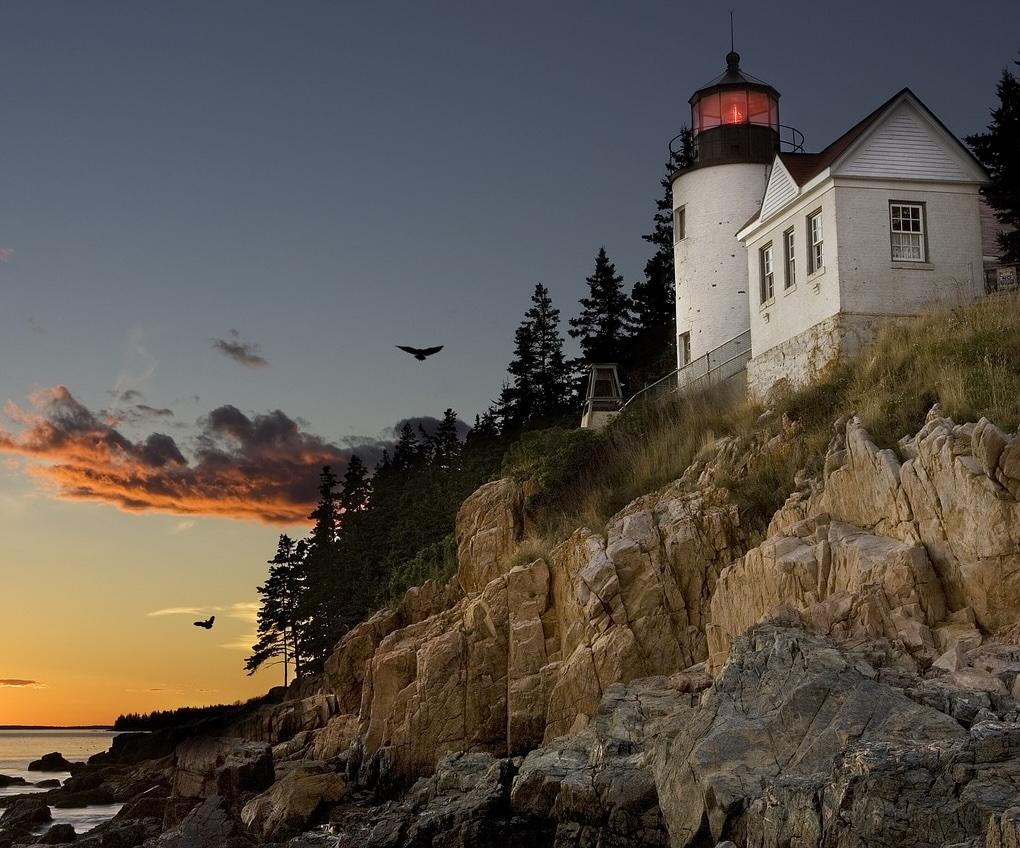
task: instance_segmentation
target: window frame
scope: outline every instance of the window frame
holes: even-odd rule
[[[678,349],[679,353],[678,360],[678,368],[683,368],[691,363],[690,350],[691,352],[690,341],[690,331],[686,331],[678,334]]]
[[[783,232],[784,256],[784,290],[789,290],[796,286],[795,231],[795,227],[792,226]]]
[[[673,245],[677,244],[686,238],[686,221],[685,210],[686,206],[682,205],[673,209],[673,217],[672,221],[673,233]]]
[[[806,216],[807,250],[808,263],[807,270],[809,276],[818,272],[824,268],[824,226],[822,216],[822,209],[818,208]],[[815,241],[815,230],[813,224],[817,219],[819,239]]]
[[[891,200],[888,204],[888,216],[890,239],[890,253],[891,261],[903,263],[925,263],[929,262],[928,239],[928,231],[926,219],[926,203],[922,201]],[[894,230],[893,207],[917,209],[919,213],[917,221],[920,229],[916,231],[910,230]],[[895,256],[897,247],[894,243],[894,235],[916,235],[918,239],[918,248],[921,258],[899,256]],[[904,220],[901,214],[900,221]]]
[[[775,259],[773,242],[769,241],[759,249],[760,291],[760,303],[764,305],[775,299]]]

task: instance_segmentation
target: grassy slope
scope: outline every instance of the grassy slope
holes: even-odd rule
[[[794,488],[794,477],[800,469],[819,470],[836,419],[856,413],[879,445],[893,447],[898,439],[919,429],[932,404],[938,401],[944,414],[962,422],[987,417],[1008,431],[1020,424],[1020,297],[989,298],[957,309],[942,309],[884,330],[872,345],[851,360],[835,365],[811,385],[775,398],[770,405],[776,414],[763,416],[764,408],[737,395],[732,388],[720,386],[685,397],[671,396],[627,411],[597,437],[564,430],[533,436],[512,448],[504,462],[504,472],[522,481],[540,474],[544,479],[532,501],[534,536],[528,543],[538,550],[564,538],[578,526],[602,528],[609,517],[628,502],[679,477],[704,448],[721,436],[734,436],[760,446],[747,466],[733,470],[718,482],[732,491],[747,527],[762,533],[770,517]]]

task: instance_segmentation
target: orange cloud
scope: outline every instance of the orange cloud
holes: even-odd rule
[[[299,423],[279,410],[250,417],[229,404],[216,409],[200,422],[201,429],[187,455],[170,435],[154,432],[141,441],[133,441],[116,429],[117,422],[90,411],[62,385],[38,390],[30,396],[31,411],[8,402],[3,412],[22,429],[16,434],[0,428],[0,451],[39,460],[27,470],[56,489],[59,498],[105,502],[127,511],[156,511],[185,515],[206,515],[287,524],[304,521],[315,501],[318,473],[322,465],[330,465],[341,474],[351,454],[357,452],[371,465],[380,455],[385,442],[369,439],[358,444],[341,447],[303,430]]]

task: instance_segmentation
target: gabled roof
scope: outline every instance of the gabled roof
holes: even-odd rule
[[[800,187],[804,185],[828,167],[875,123],[881,114],[904,94],[912,94],[908,88],[904,88],[860,121],[821,151],[817,153],[781,153],[777,155]]]
[[[790,175],[800,189],[842,160],[847,161],[843,157],[873,128],[900,103],[907,101],[925,116],[929,118],[981,173],[985,173],[984,169],[969,150],[919,99],[909,88],[903,88],[818,153],[779,153],[776,158]],[[742,231],[760,219],[762,206],[758,212],[742,227]],[[772,210],[765,217],[770,217],[773,212],[779,210]],[[762,203],[767,201],[767,191]]]

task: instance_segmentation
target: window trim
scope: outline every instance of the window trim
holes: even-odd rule
[[[678,368],[683,368],[691,363],[690,350],[691,352],[690,341],[690,331],[686,331],[678,334],[677,340],[678,346]],[[679,361],[682,359],[682,363]]]
[[[686,205],[682,205],[673,209],[673,218],[672,222],[673,232],[673,245],[677,244],[686,238],[686,220],[685,211]],[[680,225],[678,228],[678,220]]]
[[[890,199],[888,203],[888,220],[890,239],[890,257],[892,262],[908,264],[910,263],[919,264],[929,263],[929,253],[928,232],[926,216],[926,203],[922,201],[911,201]],[[918,208],[920,212],[920,232],[916,234],[920,236],[920,242],[921,258],[914,258],[896,257],[894,254],[893,233],[914,234],[906,231],[893,231],[893,206]]]
[[[759,267],[760,277],[759,284],[760,304],[764,305],[773,301],[775,296],[775,258],[773,242],[769,241],[759,248]],[[768,255],[768,266],[766,262],[766,255]]]
[[[784,290],[788,291],[796,286],[795,232],[795,227],[792,226],[783,232],[784,256]]]
[[[824,269],[824,222],[822,218],[822,208],[820,207],[806,215],[807,267],[807,273],[808,277]],[[819,230],[821,237],[816,243],[814,240],[814,231],[811,223],[817,218],[819,222]],[[816,251],[818,255],[816,260]]]

